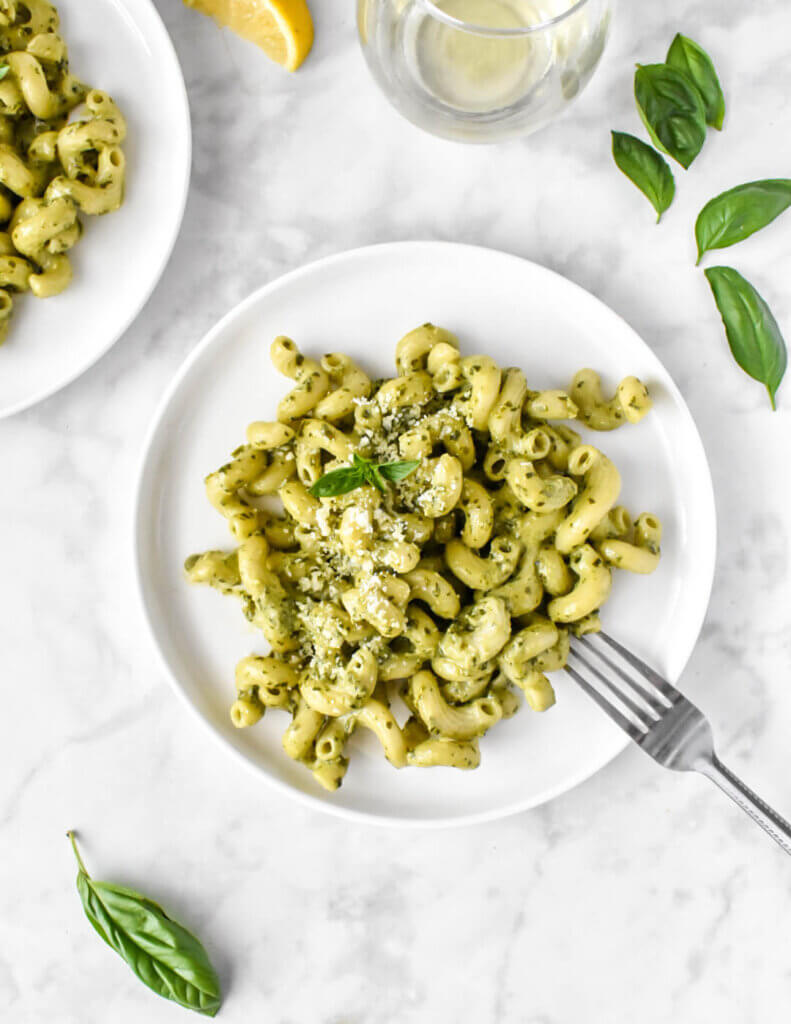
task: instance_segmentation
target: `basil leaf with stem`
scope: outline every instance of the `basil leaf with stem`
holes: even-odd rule
[[[78,865],[77,887],[87,918],[101,938],[124,959],[141,981],[159,995],[189,1009],[213,1018],[222,1004],[219,979],[198,939],[171,918],[157,904],[133,890],[92,879],[85,867],[77,847],[73,831],[68,833]]]
[[[722,89],[712,61],[706,51],[690,38],[678,33],[671,44],[665,63],[681,72],[696,86],[702,97],[705,110],[706,123],[718,130],[722,130],[725,114],[725,101]]]
[[[738,186],[715,197],[705,205],[698,216],[695,227],[699,263],[705,253],[710,250],[728,247],[744,240],[771,223],[791,205],[791,179],[768,179],[748,183]]]
[[[687,170],[702,148],[706,135],[705,111],[702,97],[692,82],[678,70],[665,64],[637,65],[634,84],[635,97],[640,115],[655,145],[668,154]]]
[[[363,477],[363,481],[374,487],[382,493],[386,493],[386,487],[375,465],[368,460],[363,458],[356,453],[353,453],[353,465],[359,469]]]
[[[776,393],[787,367],[787,349],[779,327],[768,305],[754,287],[733,268],[719,266],[706,269],[705,273],[724,323],[729,346],[738,365],[752,378],[764,384],[769,395],[772,409],[776,411]]]
[[[384,493],[388,490],[385,481],[398,482],[415,470],[420,463],[419,461],[399,461],[390,463],[378,464],[353,453],[351,466],[333,470],[321,477],[310,489],[309,493],[317,498],[338,496],[368,484]]]
[[[399,482],[411,474],[420,464],[420,460],[405,460],[389,463],[379,464],[378,469],[383,477],[390,482]]]
[[[627,133],[612,131],[612,151],[616,165],[650,201],[657,213],[657,224],[661,219],[662,215],[672,203],[675,193],[675,181],[670,167],[661,155],[643,141]]]

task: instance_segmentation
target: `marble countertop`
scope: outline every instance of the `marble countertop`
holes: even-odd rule
[[[167,382],[204,332],[253,288],[309,260],[362,244],[410,238],[454,239],[508,250],[547,265],[597,294],[641,332],[679,383],[699,426],[712,467],[720,529],[717,575],[705,628],[682,685],[712,717],[721,757],[784,813],[791,814],[788,738],[791,727],[791,483],[788,461],[791,383],[781,390],[781,412],[771,415],[764,391],[734,367],[704,280],[693,268],[693,216],[708,197],[741,181],[790,173],[791,10],[785,0],[740,6],[728,0],[621,5],[607,57],[587,92],[563,121],[529,140],[493,148],[463,147],[433,139],[400,120],[370,82],[356,43],[352,2],[316,4],[317,46],[303,73],[289,77],[173,0],[157,0],[184,68],[192,108],[195,170],[183,230],[158,290],[127,335],[83,378],[46,402],[0,425],[2,435],[0,661],[4,706],[0,730],[0,1015],[8,1024],[157,1024],[186,1019],[183,1011],[152,996],[93,934],[79,907],[65,829],[81,829],[85,858],[97,876],[143,888],[202,936],[221,972],[228,997],[220,1019],[230,1024],[259,1020],[290,1024],[572,1024],[760,1023],[777,1020],[791,997],[787,928],[791,906],[791,866],[779,849],[702,778],[665,773],[631,748],[592,780],[538,810],[485,826],[431,833],[354,826],[296,805],[265,786],[212,742],[169,690],[144,631],[132,581],[129,512],[141,438]],[[679,27],[714,53],[729,97],[728,130],[711,138],[659,230],[647,205],[611,165],[608,129],[638,130],[630,89],[634,61],[658,59]],[[789,222],[781,222],[727,256],[760,286],[791,337]]]

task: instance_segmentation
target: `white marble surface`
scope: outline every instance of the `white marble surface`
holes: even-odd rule
[[[0,1019],[15,1024],[133,1024],[184,1020],[183,1011],[151,996],[91,931],[80,910],[65,829],[81,829],[85,856],[96,875],[142,887],[200,933],[220,968],[227,994],[222,1021],[291,1024],[571,1024],[763,1023],[783,1019],[791,997],[787,925],[791,902],[791,863],[763,834],[701,779],[662,772],[633,749],[582,787],[537,811],[495,824],[434,834],[352,826],[290,804],[225,755],[169,691],[143,631],[131,580],[130,509],[141,436],[172,373],[208,327],[256,286],[306,261],[356,245],[405,238],[458,239],[506,249],[546,264],[596,293],[639,329],[676,377],[698,422],[712,466],[720,520],[719,560],[710,613],[683,685],[711,714],[723,758],[789,815],[791,600],[788,452],[791,384],[781,391],[782,411],[772,416],[761,388],[745,379],[731,361],[705,283],[693,267],[692,219],[706,197],[741,181],[790,173],[791,13],[786,0],[741,6],[729,0],[622,5],[606,59],[588,92],[563,122],[525,143],[481,149],[459,147],[421,135],[393,113],[370,83],[355,42],[352,3],[314,3],[319,38],[311,61],[296,78],[283,75],[174,0],[157,0],[183,63],[191,100],[195,141],[193,187],[180,240],[158,290],[132,329],[91,372],[48,402],[2,424],[0,635]],[[679,171],[679,198],[658,230],[644,201],[610,165],[608,129],[638,130],[630,94],[633,61],[660,58],[677,28],[699,38],[715,56],[730,100],[727,131],[712,139],[688,176]],[[789,221],[724,256],[756,281],[791,336]]]

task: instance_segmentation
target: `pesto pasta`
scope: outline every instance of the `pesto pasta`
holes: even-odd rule
[[[82,235],[81,215],[100,215],[119,209],[124,196],[125,160],[121,147],[126,135],[125,119],[109,95],[85,85],[70,73],[67,46],[60,35],[57,9],[45,0],[1,0],[0,5],[0,343],[6,338],[16,294],[28,291],[40,299],[60,294],[73,279],[68,252]],[[69,121],[70,114],[78,107],[85,108],[77,120]]]
[[[576,375],[569,390],[534,390],[519,368],[500,369],[489,356],[462,356],[456,336],[428,323],[408,333],[396,346],[396,377],[374,381],[347,356],[333,352],[316,361],[301,354],[291,338],[277,337],[271,347],[272,363],[294,384],[278,405],[277,420],[250,423],[245,442],[205,482],[209,501],[225,519],[235,542],[233,549],[191,555],[185,562],[187,578],[239,599],[244,615],[263,635],[270,651],[245,657],[236,668],[236,699],[229,712],[235,727],[252,727],[275,708],[291,716],[283,738],[284,753],[308,766],[320,786],[337,790],[349,765],[349,739],[359,727],[373,732],[392,766],[477,768],[480,737],[525,702],[533,711],[545,711],[556,702],[548,674],[565,666],[571,637],[599,629],[598,610],[609,596],[614,568],[649,574],[660,560],[661,524],[655,514],[643,513],[634,520],[618,500],[621,476],[611,461],[567,424],[576,420],[596,431],[638,422],[652,407],[646,387],[634,377],[624,378],[611,399],[603,397],[599,375],[588,369]]]

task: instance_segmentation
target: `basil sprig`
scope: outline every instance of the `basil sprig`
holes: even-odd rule
[[[718,130],[722,130],[725,114],[725,101],[722,89],[711,58],[694,40],[678,33],[671,44],[666,59],[666,63],[682,73],[695,85],[701,96],[704,104],[706,123]]]
[[[719,266],[707,269],[705,273],[724,323],[729,346],[738,365],[752,378],[764,384],[769,395],[772,409],[776,410],[776,393],[787,367],[787,349],[779,327],[768,305],[754,287],[732,267]]]
[[[634,85],[635,97],[640,115],[655,146],[668,154],[687,170],[702,148],[706,135],[706,115],[702,96],[694,84],[682,72],[666,64],[638,65],[635,75]]]
[[[333,497],[348,493],[364,485],[369,484],[384,493],[387,489],[385,481],[396,483],[402,480],[414,471],[420,464],[419,460],[408,460],[377,464],[354,453],[352,460],[352,465],[331,471],[323,475],[310,489],[310,494],[317,498],[326,497]]]
[[[93,880],[86,870],[77,847],[73,833],[68,832],[78,865],[77,888],[87,917],[101,938],[124,959],[141,981],[157,994],[186,1008],[213,1018],[221,1006],[220,982],[203,947],[197,938],[173,920],[155,903],[130,889]]]
[[[661,155],[643,141],[630,134],[612,131],[612,149],[614,160],[619,168],[650,201],[657,213],[657,223],[672,203],[675,192],[675,181],[670,167]]]
[[[791,205],[791,179],[770,179],[747,183],[736,187],[715,197],[704,206],[697,219],[695,229],[698,251],[698,263],[708,250],[728,247],[742,241],[771,223]]]

